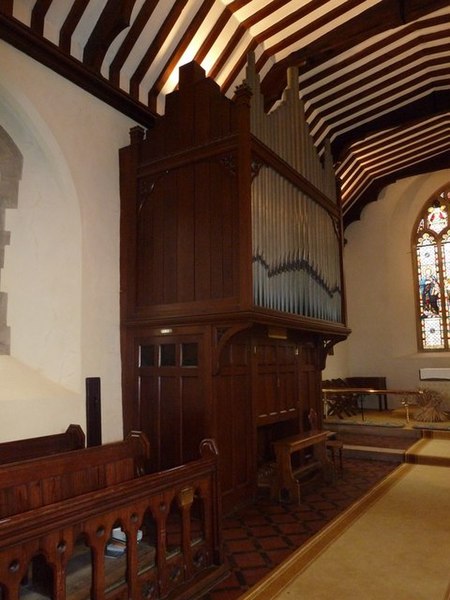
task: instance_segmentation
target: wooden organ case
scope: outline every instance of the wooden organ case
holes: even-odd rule
[[[279,108],[266,115],[254,66],[250,60],[245,81],[236,91],[234,99],[228,99],[195,62],[181,67],[179,89],[167,96],[165,113],[148,132],[136,127],[131,132],[131,145],[120,150],[121,184],[121,319],[125,433],[141,428],[149,437],[156,470],[179,465],[196,457],[200,440],[208,436],[217,439],[223,505],[226,510],[256,495],[258,467],[271,458],[273,440],[308,429],[307,414],[312,407],[321,415],[321,373],[328,348],[346,337],[342,276],[342,234],[340,209],[336,200],[335,179],[327,147],[323,158],[319,157],[307,131],[302,105],[298,93],[298,72],[289,71],[289,84]]]

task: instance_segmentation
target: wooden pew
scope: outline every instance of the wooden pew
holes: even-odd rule
[[[0,465],[0,518],[28,511],[120,483],[130,480],[145,473],[144,466],[149,457],[149,448],[147,439],[142,433],[132,432],[124,441],[27,460]]]
[[[80,425],[71,424],[64,433],[54,434],[0,443],[0,464],[5,464],[30,459],[42,457],[64,452],[81,449],[85,447],[85,435]]]
[[[0,598],[71,600],[121,600],[132,598],[191,598],[223,576],[224,570],[220,538],[220,510],[217,473],[217,452],[213,441],[202,442],[201,456],[197,461],[159,473],[146,474],[142,466],[149,456],[148,442],[143,434],[133,433],[125,441],[0,466]],[[124,536],[124,551],[117,556],[110,556],[108,550],[117,531]]]
[[[320,430],[312,430],[305,433],[298,434],[278,440],[273,444],[276,460],[278,481],[276,491],[280,500],[301,502],[301,496],[302,478],[306,478],[310,474],[319,473],[329,480],[333,477],[333,465],[327,455],[326,444],[330,433]],[[293,455],[309,449],[310,455],[307,460],[303,459],[297,467],[293,465]]]

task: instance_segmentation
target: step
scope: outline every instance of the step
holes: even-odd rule
[[[436,466],[441,466],[450,467],[450,436],[438,433],[437,435],[429,436],[430,435],[425,436],[415,444],[406,452],[405,461],[409,463]]]
[[[367,460],[378,460],[399,463],[399,464],[405,461],[405,449],[385,448],[372,446],[350,445],[344,444],[343,453],[344,460],[347,458],[353,458]]]
[[[364,434],[368,435],[391,436],[401,437],[413,439],[420,439],[422,430],[417,429],[393,426],[371,425],[367,425],[355,423],[336,423],[324,422],[324,429],[338,433],[341,432]]]

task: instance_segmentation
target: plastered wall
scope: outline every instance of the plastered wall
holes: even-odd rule
[[[335,347],[334,355],[328,358],[323,378],[354,376],[386,376],[388,385],[394,388],[413,389],[420,387],[438,388],[446,394],[450,395],[450,382],[425,382],[419,380],[419,369],[430,367],[449,367],[450,353],[418,353],[416,332],[414,286],[411,253],[411,234],[419,212],[427,200],[444,185],[450,181],[450,171],[440,171],[432,174],[403,179],[384,189],[377,201],[366,206],[359,221],[352,223],[345,231],[344,263],[348,312],[348,325],[353,330],[348,339]]]
[[[5,263],[0,280],[1,290],[7,294],[7,318],[11,331],[11,356],[0,356],[0,441],[63,431],[71,423],[79,423],[85,428],[85,377],[100,377],[102,385],[102,424],[104,442],[122,438],[121,387],[119,333],[119,184],[118,149],[129,143],[129,130],[135,123],[8,45],[0,41],[0,124],[8,133],[22,153],[24,161],[17,208],[6,210],[5,227],[11,234],[10,244],[5,248]]]

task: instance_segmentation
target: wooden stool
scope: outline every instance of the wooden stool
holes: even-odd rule
[[[330,452],[332,462],[334,467],[336,468],[336,454],[338,455],[339,461],[339,469],[342,475],[343,467],[343,458],[342,460],[343,442],[335,439],[330,439],[326,441],[326,447]]]

